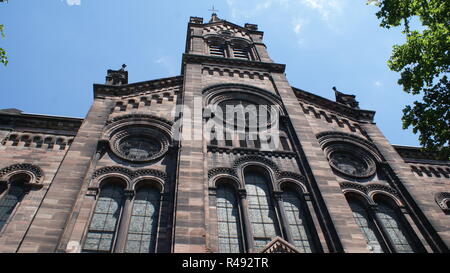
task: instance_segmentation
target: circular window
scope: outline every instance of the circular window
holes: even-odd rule
[[[375,162],[367,153],[360,149],[356,147],[344,145],[332,145],[329,149],[329,154],[328,158],[331,167],[340,173],[345,175],[354,177],[359,178],[363,178],[368,177],[374,174],[376,170],[376,166]]]
[[[330,157],[330,163],[336,167],[338,169],[346,174],[359,176],[364,174],[367,170],[367,164],[362,159],[355,156],[349,153],[341,152],[334,152]]]
[[[123,159],[130,160],[128,161],[143,162],[157,159],[167,152],[169,144],[169,140],[163,133],[156,129],[145,127],[133,127],[131,128],[125,128],[120,130],[112,136],[111,141],[112,149],[116,155]]]
[[[122,154],[128,158],[138,160],[146,160],[150,158],[161,150],[160,144],[154,139],[143,136],[132,136],[122,140],[118,146],[119,150]]]

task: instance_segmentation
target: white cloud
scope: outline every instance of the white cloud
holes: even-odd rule
[[[379,81],[375,81],[374,84],[377,88],[378,87],[382,86],[382,83]]]
[[[272,4],[272,0],[266,0],[265,2],[257,4],[256,6],[256,10],[264,10],[269,8]]]
[[[342,5],[343,1],[335,0],[299,0],[301,4],[302,4],[312,9],[318,11],[321,16],[322,19],[326,21],[330,19],[330,15],[336,13],[340,13],[342,10]]]
[[[292,20],[293,30],[296,34],[299,34],[303,28],[305,24],[305,21],[302,19],[297,18]]]
[[[262,1],[258,0],[249,0],[245,1],[227,0],[227,3],[233,20],[240,19],[249,19],[258,16],[268,16],[267,12],[278,12],[284,14],[288,19],[292,20],[301,16],[303,17],[307,17],[312,20],[316,18],[324,23],[328,27],[334,31],[339,32],[335,19],[342,15],[344,10],[344,6],[347,4],[348,0],[266,0]],[[303,26],[296,24],[294,27],[294,32],[299,33]]]
[[[70,6],[72,6],[77,5],[77,6],[81,5],[81,0],[66,0],[66,3]]]
[[[175,74],[176,68],[176,66],[174,60],[172,60],[172,58],[165,56],[161,56],[154,62],[161,65],[165,68],[167,72],[171,74]]]
[[[299,34],[302,26],[299,22],[298,24],[295,24],[294,28],[294,32],[298,34],[298,32]]]

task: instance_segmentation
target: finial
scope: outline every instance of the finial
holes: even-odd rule
[[[345,94],[339,91],[338,91],[336,87],[332,87],[333,91],[335,92],[336,102],[343,104],[352,108],[359,109],[359,102],[355,100],[356,96],[355,95]]]
[[[217,12],[220,10],[216,10],[214,7],[214,5],[211,7],[213,8],[208,10],[212,12],[213,12],[211,16],[211,18],[209,22],[210,23],[221,21],[220,17],[219,19],[216,13]]]
[[[123,64],[119,70],[113,70],[111,69],[107,70],[106,83],[106,85],[121,85],[128,84],[128,73],[129,72],[125,71],[126,66],[127,68],[126,64]]]
[[[214,5],[212,5],[212,9],[209,9],[209,11],[211,11],[213,15],[218,15],[215,13],[219,11],[220,10],[215,10]]]

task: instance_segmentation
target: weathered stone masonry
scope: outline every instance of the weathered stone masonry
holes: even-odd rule
[[[270,58],[257,24],[246,24],[242,27],[221,19],[215,13],[207,23],[198,17],[191,17],[188,26],[185,51],[181,59],[181,75],[129,84],[125,64],[120,70],[108,70],[105,84],[94,84],[94,102],[84,119],[25,114],[16,109],[0,110],[0,252],[314,252],[448,252],[450,240],[450,161],[436,160],[435,154],[422,152],[419,148],[391,145],[374,123],[375,111],[360,109],[355,97],[334,89],[337,101],[331,101],[290,85],[285,75],[285,65],[276,63]],[[278,134],[264,140],[259,130],[255,139],[248,126],[241,130],[235,127],[221,139],[215,109],[227,105],[249,105],[266,105],[277,112]],[[265,141],[279,146],[264,146]],[[207,124],[215,129],[206,131]]]

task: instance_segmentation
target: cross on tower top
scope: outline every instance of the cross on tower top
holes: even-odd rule
[[[212,9],[207,10],[210,11],[214,13],[218,12],[220,10],[216,10],[214,7],[214,5],[212,5]]]

